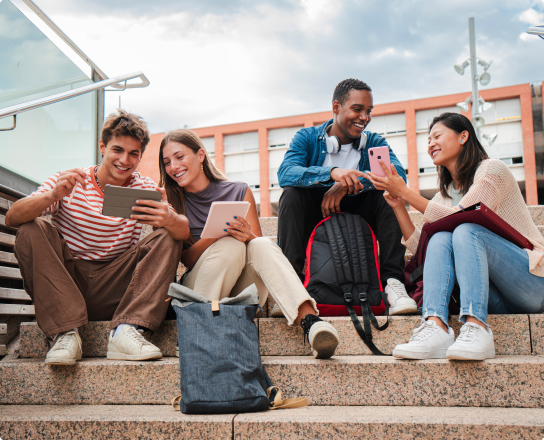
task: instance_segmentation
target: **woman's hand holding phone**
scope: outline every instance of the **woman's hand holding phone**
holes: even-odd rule
[[[226,227],[225,231],[230,235],[243,243],[247,243],[257,237],[251,232],[251,226],[245,218],[235,216],[234,221],[226,222]]]
[[[390,196],[404,199],[404,195],[408,189],[407,185],[402,178],[398,174],[394,166],[389,169],[381,159],[378,159],[378,162],[385,173],[385,177],[381,177],[376,175],[371,172],[365,172],[366,176],[371,182],[377,190],[386,191]]]

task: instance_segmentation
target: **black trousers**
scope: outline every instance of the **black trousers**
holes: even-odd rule
[[[324,195],[328,189],[324,187],[309,188],[285,187],[279,202],[278,213],[278,243],[284,254],[291,263],[299,277],[304,280],[304,269],[307,243],[314,228],[323,218],[321,211],[321,203]],[[359,215],[367,222],[373,231],[379,243],[381,280],[384,288],[388,278],[394,278],[404,283],[405,246],[401,244],[402,233],[392,208],[388,205],[383,196],[383,191],[372,190],[351,196],[345,196],[341,201],[341,211]]]

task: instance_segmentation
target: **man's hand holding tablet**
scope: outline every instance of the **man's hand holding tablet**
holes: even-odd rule
[[[254,236],[251,232],[251,225],[245,219],[250,206],[250,202],[229,202],[223,201],[221,202],[213,202],[210,209],[206,222],[201,235],[201,239],[212,239],[221,238],[230,235],[243,242],[249,242]]]
[[[157,188],[157,190],[149,190],[121,187],[110,185],[106,185],[104,196],[104,203],[102,211],[103,215],[132,219],[144,224],[148,224],[156,228],[166,227],[167,229],[172,226],[176,215],[174,211],[170,209],[168,205],[164,188]]]

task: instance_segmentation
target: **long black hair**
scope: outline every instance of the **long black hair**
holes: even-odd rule
[[[476,171],[482,161],[489,158],[485,150],[477,138],[473,125],[467,117],[457,113],[446,112],[434,118],[430,125],[429,131],[431,131],[434,125],[441,123],[458,134],[467,131],[469,135],[468,139],[464,144],[461,152],[458,157],[456,165],[457,183],[457,189],[464,195],[466,194],[473,183]],[[454,179],[448,169],[444,166],[437,166],[439,183],[439,191],[444,198],[451,198],[448,193],[448,189]]]

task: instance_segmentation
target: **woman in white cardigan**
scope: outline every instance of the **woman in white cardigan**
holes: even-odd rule
[[[515,178],[502,161],[489,158],[477,138],[471,122],[464,116],[454,113],[445,113],[432,120],[428,142],[428,152],[437,168],[439,176],[439,191],[431,201],[410,190],[392,168],[391,172],[383,165],[387,177],[383,178],[367,173],[377,189],[385,191],[384,197],[393,209],[400,224],[406,246],[412,253],[416,252],[421,231],[412,223],[405,206],[406,202],[424,214],[424,223],[431,223],[479,202],[486,205],[533,244],[533,250],[522,249],[479,225],[467,223],[457,227],[453,233],[439,232],[430,239],[427,249],[423,275],[423,321],[407,343],[396,346],[393,352],[394,357],[409,359],[444,358],[462,360],[482,360],[495,357],[493,334],[486,322],[488,314],[529,313],[542,313],[544,309],[544,239],[532,219]],[[448,325],[448,309],[451,293],[455,285],[459,285],[461,305],[459,320],[464,323],[456,342],[452,330]]]

